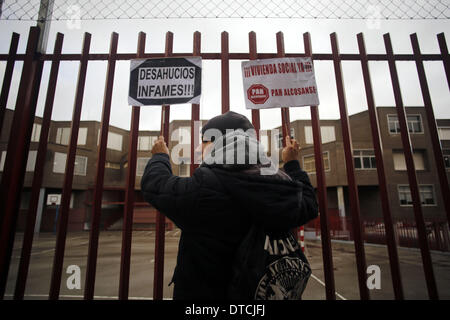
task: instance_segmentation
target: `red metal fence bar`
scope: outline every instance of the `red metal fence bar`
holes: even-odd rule
[[[229,38],[228,33],[224,31],[221,35],[221,51],[220,55],[221,65],[221,86],[222,108],[222,114],[227,112],[230,108],[230,104],[229,93],[230,92],[229,85]]]
[[[118,34],[113,32],[111,36],[110,45],[110,56],[108,60],[103,106],[100,134],[100,138],[98,150],[96,177],[94,189],[93,204],[91,215],[91,225],[87,263],[86,272],[84,298],[88,300],[92,300],[94,295],[96,268],[101,214],[106,155],[106,154],[111,108],[115,69],[116,62],[115,57],[117,53],[118,41]]]
[[[38,206],[41,186],[43,181],[44,167],[47,154],[48,137],[54,101],[60,62],[59,58],[62,50],[64,35],[60,33],[57,33],[54,49],[54,60],[52,61],[44,110],[35,167],[34,172],[29,206],[27,215],[26,228],[24,234],[21,255],[15,287],[14,299],[21,300],[23,299],[28,274],[30,258],[35,227],[36,217]]]
[[[283,137],[282,142],[282,146],[285,147],[286,145],[286,139],[285,141],[286,136],[291,136],[290,131],[290,125],[289,108],[287,107],[283,107],[281,108],[282,130],[282,135]],[[285,57],[284,41],[284,37],[282,32],[278,32],[276,35],[277,47],[277,57],[280,58]]]
[[[122,236],[121,261],[120,268],[119,291],[118,296],[120,300],[128,300],[130,266],[132,233],[133,215],[135,196],[135,187],[137,160],[137,151],[140,116],[140,106],[132,106],[132,110],[130,130],[130,138],[128,154],[128,165],[125,200]],[[138,37],[137,52],[137,57],[142,58],[145,53],[146,34],[144,32],[140,32]]]
[[[191,107],[191,154],[190,175],[192,176],[195,169],[200,165],[197,163],[195,163],[196,158],[195,149],[198,143],[195,139],[198,132],[195,132],[196,128],[195,126],[195,122],[199,121],[200,113],[200,104],[192,104]],[[201,56],[201,33],[198,31],[194,33],[193,40],[193,56]]]
[[[157,211],[156,222],[155,258],[154,279],[154,285],[153,296],[154,300],[163,300],[164,265],[164,256],[165,234],[165,216],[161,212]],[[169,145],[170,135],[169,137],[170,105],[162,105],[161,126],[161,132],[167,145]],[[166,35],[165,56],[168,57],[172,56],[173,48],[173,33],[167,31]]]
[[[360,205],[359,201],[358,188],[355,177],[351,131],[348,115],[345,92],[343,81],[341,63],[339,55],[339,47],[336,33],[332,33],[330,36],[333,56],[333,60],[338,98],[343,139],[345,160],[348,186],[349,201],[352,220],[356,260],[357,266],[358,279],[360,296],[361,300],[366,300],[370,299],[369,291],[366,282],[366,264],[364,244],[364,232],[361,227],[360,210]]]
[[[67,231],[70,202],[71,195],[77,144],[81,113],[87,70],[88,60],[88,56],[91,40],[91,34],[85,32],[83,42],[82,57],[79,68],[75,100],[72,119],[70,139],[66,161],[65,170],[64,181],[60,207],[57,225],[57,235],[52,274],[49,297],[50,300],[55,300],[59,298],[61,280]]]
[[[444,199],[444,205],[449,223],[450,223],[450,200],[450,189],[440,142],[437,126],[428,85],[419,45],[417,34],[411,34],[410,36],[414,54],[416,61],[416,66],[418,73],[425,110],[427,114],[427,120],[430,133],[430,138],[432,143],[435,161],[443,199]]]
[[[257,49],[256,33],[252,31],[253,32],[249,32],[249,50],[250,60],[255,60],[258,58]],[[258,141],[260,138],[260,111],[257,109],[252,109],[251,114],[252,112],[252,123],[255,129],[257,136]]]
[[[31,137],[43,66],[43,62],[37,59],[37,50],[39,35],[39,28],[35,27],[31,27],[29,33],[28,41],[26,51],[26,58],[24,62],[9,139],[7,152],[0,190],[0,217],[2,220],[0,238],[0,300],[4,296],[13,247],[19,208],[26,167],[27,160]]]
[[[288,107],[282,107],[281,110],[282,133],[282,144],[283,148],[286,147],[286,138],[287,136],[291,137],[290,118],[290,112]],[[276,35],[277,49],[277,57],[282,58],[286,56],[285,52],[284,41],[284,36],[282,32],[278,32]],[[294,236],[295,239],[298,240],[298,233],[296,229],[293,229],[292,232]]]
[[[335,286],[332,255],[331,242],[329,230],[327,193],[323,161],[322,144],[318,108],[317,106],[311,106],[310,108],[314,145],[315,164],[316,168],[317,190],[319,203],[320,221],[322,248],[322,252],[324,267],[324,272],[326,296],[327,300],[336,300],[335,290]],[[312,47],[309,33],[304,33],[303,37],[305,52],[306,56],[312,56]]]
[[[417,229],[423,264],[428,291],[430,299],[438,299],[438,294],[432,264],[422,211],[419,190],[413,158],[413,152],[409,134],[405,111],[402,99],[397,71],[393,54],[392,46],[389,34],[385,34],[384,39],[390,72],[399,123],[400,125],[401,136],[406,163],[409,183],[413,204],[413,208],[416,221]]]
[[[445,33],[441,33],[437,35],[439,45],[441,54],[440,55],[440,59],[443,63],[445,72],[446,73],[447,83],[450,90],[450,56],[448,50],[447,44],[445,38]],[[421,54],[422,61],[423,61],[427,60],[425,55]]]
[[[364,83],[369,116],[371,128],[372,138],[375,154],[378,179],[378,183],[386,233],[386,242],[388,247],[388,251],[392,281],[395,298],[402,301],[404,298],[396,241],[388,195],[386,174],[383,159],[383,150],[378,119],[373,92],[363,34],[359,33],[357,37]]]
[[[1,136],[3,126],[4,116],[6,109],[8,98],[12,80],[13,71],[16,59],[18,46],[20,35],[14,32],[13,33],[11,38],[11,42],[6,65],[3,81],[2,89],[0,95],[0,134]]]

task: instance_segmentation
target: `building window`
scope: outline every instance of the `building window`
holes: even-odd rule
[[[138,176],[142,176],[144,172],[145,168],[147,164],[150,159],[150,157],[139,157],[137,158],[137,162],[136,175]]]
[[[376,167],[376,161],[374,153],[374,150],[354,150],[353,154],[354,156],[354,161],[355,169],[375,169]]]
[[[407,169],[405,158],[403,151],[393,151],[394,170],[399,171],[406,171]],[[413,154],[413,158],[415,169],[416,170],[426,170],[425,152],[423,151],[414,151]]]
[[[75,175],[86,176],[87,163],[87,159],[89,158],[82,156],[76,156],[75,160],[74,173]]]
[[[434,192],[434,185],[419,185],[419,191],[421,204],[425,206],[435,206],[436,204]],[[411,193],[409,185],[398,185],[398,191],[400,203],[401,206],[409,206],[413,205]]]
[[[69,141],[71,129],[70,127],[65,127],[67,128],[57,128],[56,142],[57,144],[68,145],[69,143]]]
[[[56,173],[65,173],[65,168],[67,156],[65,153],[55,152],[53,167],[53,172]],[[74,175],[77,175],[86,176],[87,164],[87,162],[88,158],[84,156],[78,156],[78,154],[75,158],[74,169]]]
[[[80,145],[86,145],[87,137],[88,128],[84,127],[80,128],[79,127],[78,138],[77,144]]]
[[[450,149],[444,149],[443,151],[443,155],[445,166],[446,169],[450,169]]]
[[[439,127],[438,129],[439,139],[442,140],[450,140],[450,127]]]
[[[308,173],[315,173],[316,171],[315,163],[315,159],[314,155],[308,155],[303,157],[303,170],[307,172]],[[330,171],[330,167],[329,152],[323,152],[323,156],[324,168],[325,171]]]
[[[34,123],[33,126],[31,140],[31,142],[39,142],[40,135],[41,129],[41,124]]]
[[[107,145],[107,149],[122,151],[122,148],[123,136],[120,134],[112,132],[108,132]],[[98,133],[97,145],[101,144],[100,143],[101,134],[101,130],[99,128]]]
[[[57,144],[68,145],[70,140],[71,128],[69,127],[61,127],[57,129],[56,142]],[[87,135],[87,128],[79,128],[78,134],[77,145],[86,145]]]
[[[326,143],[334,141],[336,141],[335,133],[335,129],[334,126],[321,126],[320,129],[321,133],[322,143]],[[310,126],[306,126],[304,127],[305,133],[305,143],[308,144],[313,144],[314,140],[313,141],[313,136],[312,127]]]
[[[141,151],[147,151],[151,150],[157,138],[156,136],[139,136],[138,139],[138,150]]]
[[[37,151],[35,150],[31,150],[30,152],[29,150],[26,167],[26,172],[32,172],[35,170],[35,166],[37,154]],[[0,171],[3,171],[4,169],[7,152],[8,151],[2,151],[0,161]]]
[[[423,129],[421,117],[420,115],[407,115],[407,121],[408,129],[409,133],[423,133]],[[389,132],[392,134],[400,133],[400,126],[399,122],[398,117],[397,115],[388,115],[388,124]]]

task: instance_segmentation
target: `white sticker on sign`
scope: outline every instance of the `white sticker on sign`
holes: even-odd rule
[[[319,105],[319,101],[313,66],[311,58],[278,58],[272,59],[254,60],[242,62],[242,71],[246,109],[259,109]]]

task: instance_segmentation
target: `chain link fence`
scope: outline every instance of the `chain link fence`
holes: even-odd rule
[[[132,0],[47,0],[52,13],[50,20],[93,20],[116,19],[158,19],[181,18],[292,18],[317,19],[448,19],[450,15],[450,0],[421,0],[417,1],[407,0],[342,0],[338,1],[324,0],[311,0],[307,1],[289,0]],[[40,4],[40,0],[0,0],[0,19],[32,21],[38,19]]]

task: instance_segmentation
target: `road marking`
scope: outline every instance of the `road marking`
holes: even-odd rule
[[[84,295],[59,295],[60,298],[71,298],[80,299],[78,298],[84,299]],[[26,294],[23,296],[28,297],[48,298],[48,294]],[[136,296],[132,297],[128,297],[129,300],[153,300],[153,297],[143,297]],[[94,296],[94,299],[118,299],[118,296]],[[5,294],[6,297],[12,297],[15,295],[11,294]],[[163,300],[174,300],[171,298],[163,298]]]
[[[318,278],[313,274],[311,274],[311,277],[317,281],[318,282],[325,287],[325,283]],[[337,292],[335,292],[336,296],[337,296],[342,300],[347,300],[347,299]]]

